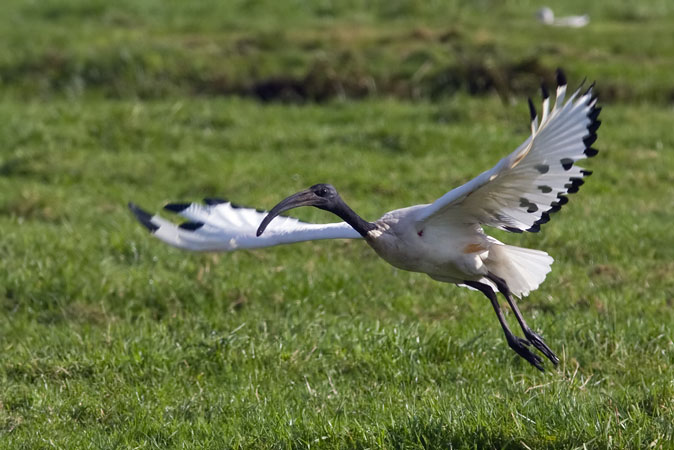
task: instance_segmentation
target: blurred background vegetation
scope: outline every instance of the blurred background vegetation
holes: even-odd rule
[[[0,21],[0,85],[4,94],[32,97],[99,95],[109,98],[161,98],[169,95],[242,96],[266,100],[312,101],[373,96],[389,96],[404,99],[438,99],[463,90],[472,94],[497,93],[504,98],[531,93],[543,78],[550,82],[555,68],[562,65],[573,79],[587,77],[603,81],[597,89],[605,101],[617,100],[666,103],[674,100],[672,24],[674,20],[674,5],[668,0],[637,2],[624,0],[592,2],[574,0],[548,3],[558,16],[589,13],[591,25],[581,29],[544,26],[533,17],[541,4],[535,1],[423,1],[403,0],[381,1],[302,1],[244,0],[183,2],[177,0],[109,1],[99,0],[5,0]]]

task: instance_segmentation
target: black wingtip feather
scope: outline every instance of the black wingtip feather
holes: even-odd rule
[[[515,227],[506,226],[502,228],[506,231],[514,233],[521,233],[524,231],[520,229]]]
[[[551,218],[550,215],[559,211],[560,211],[562,206],[568,202],[568,198],[559,193],[558,197],[558,201],[551,203],[550,207],[547,211],[543,212],[540,219],[535,222],[533,227],[535,232],[540,231],[540,225],[544,224],[550,221]]]
[[[576,177],[572,177],[574,178],[570,178],[570,183],[565,184],[565,188],[567,189],[567,193],[577,193],[579,189],[585,182],[582,178]]]
[[[128,206],[131,211],[135,216],[140,223],[144,226],[152,233],[153,233],[160,227],[152,222],[152,215],[131,202],[129,202]]]
[[[564,170],[566,171],[570,170],[574,163],[573,159],[569,158],[562,158],[560,161],[561,164]]]
[[[267,211],[263,209],[255,208],[249,208],[245,206],[231,202],[224,198],[216,197],[203,198],[205,205],[213,206],[225,203],[230,203],[231,208],[236,209],[242,209],[240,208],[249,209],[255,209],[256,212],[261,213],[267,213]]]
[[[590,133],[583,138],[583,142],[587,148],[591,147],[591,146],[597,139],[597,134],[595,133]]]
[[[180,223],[179,228],[190,231],[194,231],[204,226],[204,222],[185,222],[181,224]]]
[[[595,122],[597,119],[599,115],[602,110],[602,107],[594,107],[588,116],[592,122]]]
[[[602,122],[599,120],[593,120],[593,122],[587,128],[589,133],[596,134],[597,131],[601,125]]]
[[[588,147],[584,152],[585,155],[589,158],[589,157],[593,157],[598,154],[598,150],[594,149],[596,148]]]
[[[531,98],[528,98],[528,103],[530,114],[531,119],[533,122],[536,118],[537,114],[535,107]]]
[[[561,210],[561,205],[560,205],[555,202],[556,203],[551,204],[551,208],[545,212],[548,214],[552,214],[557,212]]]
[[[542,212],[541,218],[535,223],[539,225],[544,224],[550,221],[550,217],[549,213],[545,212],[543,214]]]
[[[223,198],[215,197],[211,197],[207,198],[204,198],[204,203],[207,205],[216,205],[224,203],[227,203],[227,200]]]
[[[562,69],[560,68],[559,67],[556,71],[556,77],[557,85],[560,86],[564,86],[567,84],[567,80],[565,75]]]
[[[526,230],[528,232],[536,233],[540,231],[540,224],[536,223],[534,223],[531,227]]]
[[[589,158],[594,156],[599,152],[591,146],[596,142],[597,138],[597,131],[600,127],[602,122],[598,118],[600,113],[602,109],[601,107],[593,106],[589,112],[588,117],[591,121],[587,128],[588,134],[583,138],[583,142],[586,147],[584,151],[585,156]],[[594,83],[591,84],[590,89],[594,86]],[[593,101],[594,99],[597,97],[593,97]]]
[[[545,83],[542,83],[541,85],[541,89],[542,97],[544,100],[549,98],[549,93]]]
[[[180,213],[186,209],[192,204],[190,203],[171,203],[164,206],[164,209],[175,213]]]

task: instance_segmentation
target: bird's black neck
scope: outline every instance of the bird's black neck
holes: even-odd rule
[[[375,230],[376,225],[363,219],[357,214],[345,203],[341,200],[334,206],[329,211],[343,219],[347,223],[358,232],[361,236],[365,237],[369,231]]]

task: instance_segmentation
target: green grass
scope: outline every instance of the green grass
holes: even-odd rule
[[[372,11],[354,1],[341,8],[325,1],[312,9],[295,2],[274,8],[271,3],[207,2],[190,7],[184,2],[8,2],[0,33],[7,44],[0,52],[0,143],[0,349],[0,448],[583,448],[674,448],[674,339],[674,247],[667,241],[673,221],[674,137],[672,130],[672,41],[662,38],[673,14],[668,2],[552,5],[562,13],[591,12],[593,24],[584,30],[551,30],[531,25],[532,4],[488,2],[434,6],[412,2],[383,2]],[[182,253],[150,237],[125,208],[130,199],[152,211],[171,201],[222,195],[239,203],[268,208],[287,195],[320,181],[334,184],[353,208],[369,220],[401,206],[428,202],[494,164],[528,135],[526,95],[535,95],[534,82],[560,65],[569,69],[571,85],[587,74],[605,95],[597,157],[583,164],[595,174],[538,235],[493,234],[508,243],[544,249],[557,259],[546,282],[519,305],[561,359],[560,367],[541,374],[508,349],[491,307],[480,294],[388,267],[361,241],[320,242],[222,255]],[[319,98],[291,98],[291,103],[261,103],[247,92],[224,92],[231,87],[284,75],[302,81],[309,70],[325,75],[345,51],[356,64],[337,65],[342,82],[371,77],[379,89],[362,97],[356,90]],[[465,77],[435,96],[433,70],[454,74],[471,62],[513,79],[472,96]],[[206,79],[231,71],[232,82],[214,96],[192,77],[203,69]],[[218,63],[217,55],[244,39],[262,48]],[[333,221],[329,213],[301,208],[295,214],[305,220]],[[458,29],[454,50],[447,50],[441,34]],[[49,55],[62,56],[49,72],[36,62]],[[427,80],[410,68],[431,59]],[[518,72],[511,67],[533,56],[537,63]],[[120,66],[125,44],[134,57]],[[315,67],[316,57],[330,63]]]
[[[209,1],[191,2],[152,0],[118,2],[71,0],[44,1],[6,0],[0,35],[5,44],[0,51],[0,87],[17,97],[88,96],[95,94],[111,98],[162,98],[168,95],[232,95],[318,101],[336,97],[392,96],[404,99],[445,98],[465,89],[474,93],[497,92],[504,98],[520,98],[531,93],[543,77],[552,82],[554,69],[561,65],[577,80],[586,77],[603,81],[597,88],[604,99],[668,103],[674,98],[674,42],[671,38],[674,4],[666,0],[636,3],[628,0],[595,2],[580,1],[551,3],[558,14],[589,12],[593,25],[581,29],[547,28],[532,19],[539,2],[462,1],[432,2],[408,0],[378,1],[369,9],[359,0],[339,2],[317,1],[312,8],[300,1]]]

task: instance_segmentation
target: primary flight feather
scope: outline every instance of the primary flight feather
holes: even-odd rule
[[[490,169],[463,185],[450,191],[432,203],[413,206],[388,212],[375,222],[368,222],[352,211],[330,184],[318,184],[285,199],[268,212],[238,206],[223,200],[206,198],[205,203],[171,203],[164,208],[188,219],[180,225],[148,213],[130,202],[129,206],[139,221],[159,239],[181,249],[200,251],[228,251],[257,248],[321,239],[363,239],[386,261],[400,269],[425,273],[437,280],[465,286],[481,291],[491,302],[511,348],[537,368],[543,370],[541,357],[532,350],[532,345],[556,365],[559,360],[539,335],[532,331],[522,316],[512,296],[526,296],[542,283],[550,269],[553,260],[546,252],[507,245],[483,233],[484,225],[512,232],[537,232],[568,200],[567,194],[575,193],[591,173],[575,165],[576,161],[593,156],[598,152],[591,145],[596,141],[600,110],[591,85],[584,93],[579,89],[566,98],[567,82],[562,72],[558,70],[556,95],[553,104],[544,86],[542,110],[539,117],[530,99],[531,134],[524,143]],[[331,224],[312,224],[279,214],[300,206],[312,206],[332,212],[344,221]],[[524,334],[524,339],[515,335],[506,322],[496,297],[496,291],[501,292],[509,303]]]

